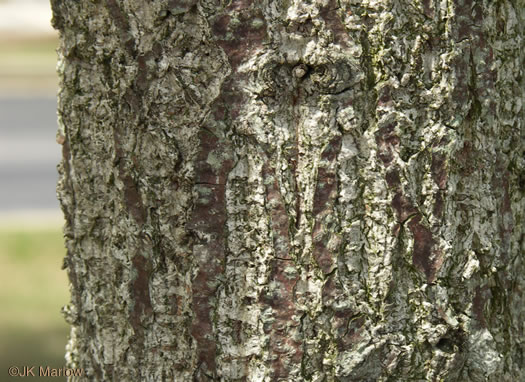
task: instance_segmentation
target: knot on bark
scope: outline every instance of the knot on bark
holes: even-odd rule
[[[262,97],[276,97],[293,92],[302,87],[307,94],[338,94],[350,89],[354,83],[353,71],[348,63],[341,60],[327,61],[323,63],[310,63],[307,61],[302,62],[282,63],[272,61],[265,64],[260,70],[256,72],[253,79],[254,85],[251,89],[257,89],[256,93]]]

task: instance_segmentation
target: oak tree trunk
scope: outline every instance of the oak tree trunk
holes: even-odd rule
[[[524,52],[525,2],[521,0],[263,0],[110,0],[80,1],[52,0],[55,27],[60,31],[59,141],[64,145],[58,193],[66,219],[67,270],[71,284],[71,302],[63,311],[72,328],[66,356],[69,367],[84,367],[84,381],[524,381],[525,263],[525,203]]]

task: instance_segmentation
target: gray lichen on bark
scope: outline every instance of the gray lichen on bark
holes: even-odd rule
[[[71,302],[63,311],[72,329],[66,357],[69,366],[83,367],[89,380],[156,381],[369,381],[406,380],[517,381],[525,379],[523,354],[525,221],[524,34],[524,1],[423,0],[419,1],[287,0],[278,1],[218,0],[105,0],[79,2],[52,0],[55,27],[60,31],[59,66],[59,134],[64,138],[58,193],[67,222],[64,231],[68,253],[65,260],[71,284]]]

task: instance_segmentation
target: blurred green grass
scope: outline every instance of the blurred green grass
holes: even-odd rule
[[[19,72],[30,71],[38,73],[49,74],[54,75],[57,58],[56,51],[58,44],[58,39],[49,37],[42,37],[44,38],[0,40],[0,49],[3,53],[0,59],[0,72]]]
[[[0,232],[0,277],[3,287],[0,291],[0,381],[10,381],[15,380],[7,375],[7,369],[11,366],[37,366],[47,366],[58,368],[65,366],[64,355],[69,329],[60,312],[60,308],[68,302],[69,294],[67,276],[61,267],[65,253],[61,228],[11,228],[1,227]],[[64,378],[37,378],[31,380],[64,380]]]

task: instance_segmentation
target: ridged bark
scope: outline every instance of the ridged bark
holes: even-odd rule
[[[63,311],[72,328],[66,356],[69,367],[84,367],[84,381],[525,381],[524,338],[525,306],[525,204],[524,51],[525,3],[521,0],[396,0],[262,0],[113,0],[79,1],[52,0],[55,27],[60,31],[59,141],[64,145],[58,193],[66,219],[67,269],[71,284],[71,302]]]

